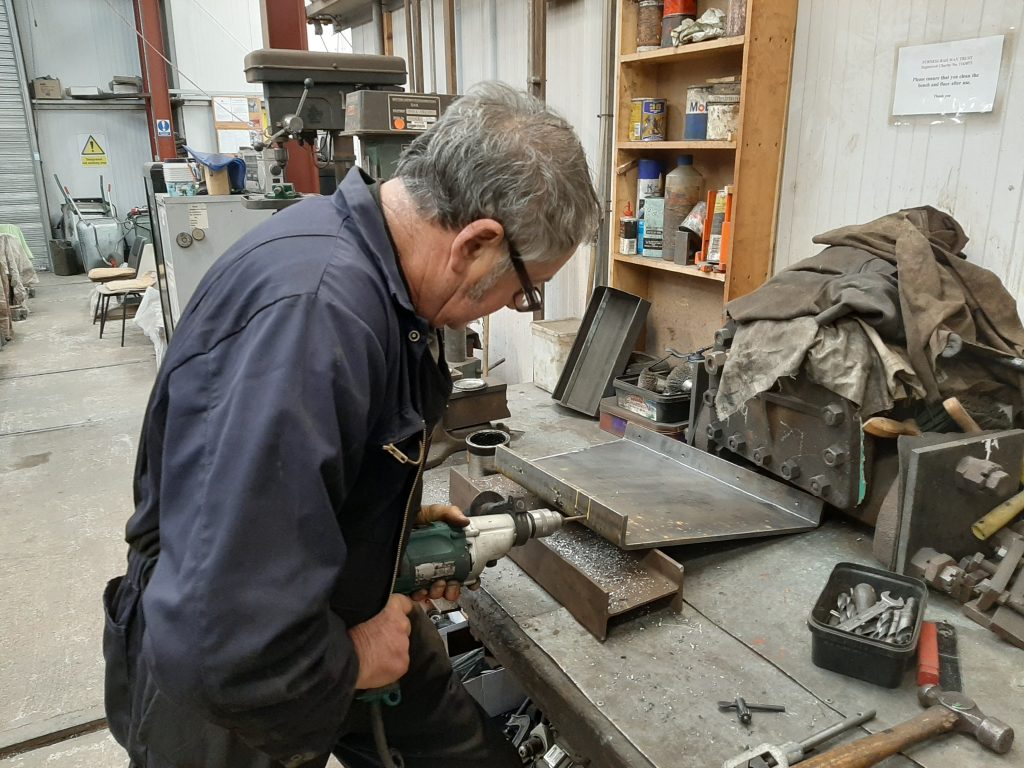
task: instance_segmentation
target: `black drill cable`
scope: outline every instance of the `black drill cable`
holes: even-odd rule
[[[382,713],[382,706],[380,701],[374,701],[370,706],[371,723],[374,741],[378,756],[384,768],[404,768],[404,761],[399,752],[390,748],[387,742]]]

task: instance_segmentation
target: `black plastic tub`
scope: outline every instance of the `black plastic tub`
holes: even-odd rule
[[[899,687],[906,671],[915,658],[923,618],[927,605],[928,588],[923,581],[869,566],[843,562],[836,565],[807,620],[812,636],[812,660],[816,666],[887,688]],[[872,584],[878,596],[887,591],[895,598],[917,598],[918,606],[911,640],[906,645],[900,646],[842,631],[828,625],[831,610],[835,608],[839,594],[861,583]]]
[[[614,381],[614,386],[617,406],[655,422],[666,423],[675,423],[688,421],[690,413],[690,393],[672,394],[661,394],[637,387],[638,375],[618,377]]]

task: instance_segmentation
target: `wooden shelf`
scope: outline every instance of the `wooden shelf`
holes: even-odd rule
[[[691,61],[697,58],[711,57],[730,54],[736,55],[742,53],[745,40],[744,36],[737,36],[690,44],[672,48],[664,48],[655,51],[625,54],[619,57],[622,64],[640,64],[644,63],[663,64]]]
[[[693,266],[685,266],[659,259],[614,253],[612,257],[615,261],[632,264],[652,269],[665,271],[697,278],[724,283],[726,278],[725,273],[704,272]]]
[[[622,151],[641,151],[670,150],[679,151],[722,150],[727,151],[736,149],[737,145],[735,141],[701,140],[691,141],[630,141],[617,143],[617,148]]]

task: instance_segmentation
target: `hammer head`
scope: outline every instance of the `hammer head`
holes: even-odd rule
[[[1012,727],[997,719],[986,715],[979,709],[974,701],[962,693],[942,691],[937,685],[928,685],[920,688],[918,693],[919,701],[923,706],[941,706],[957,715],[956,730],[974,735],[983,746],[999,754],[1007,753],[1013,744],[1014,734]]]

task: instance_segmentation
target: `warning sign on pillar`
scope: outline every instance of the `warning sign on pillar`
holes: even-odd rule
[[[83,166],[88,167],[99,167],[109,165],[106,149],[106,140],[103,134],[78,134],[78,146],[80,147],[81,161]]]

